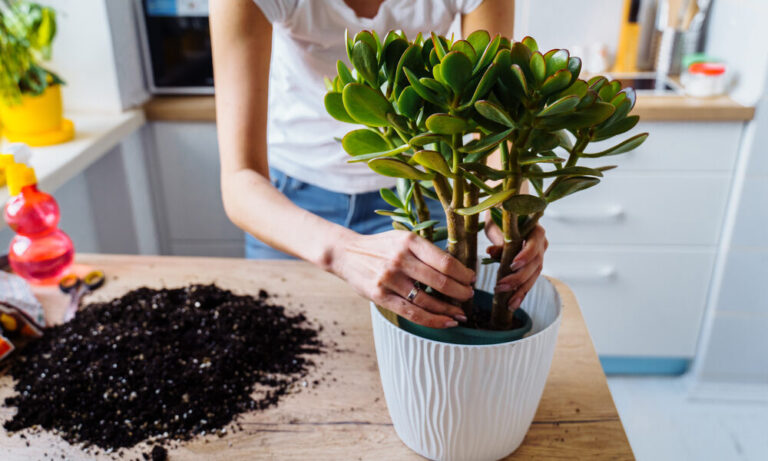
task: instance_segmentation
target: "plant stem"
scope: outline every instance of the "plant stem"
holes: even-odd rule
[[[420,223],[430,220],[430,212],[427,206],[421,190],[422,185],[418,182],[414,182],[414,192],[413,196],[417,214]],[[429,227],[419,231],[420,236],[432,242],[433,234],[433,228]]]

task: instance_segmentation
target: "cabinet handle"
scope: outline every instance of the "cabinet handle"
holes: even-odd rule
[[[589,270],[588,268],[581,271],[552,271],[545,269],[543,273],[560,280],[578,282],[594,282],[607,281],[615,278],[617,272],[615,267],[608,265]]]
[[[545,216],[558,221],[594,222],[617,221],[624,217],[625,213],[621,206],[612,206],[601,209],[580,211],[578,210],[569,210],[565,211],[553,210],[547,210]]]

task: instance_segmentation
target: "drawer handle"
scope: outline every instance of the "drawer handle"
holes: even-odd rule
[[[544,270],[545,273],[550,276],[563,281],[584,282],[594,282],[607,281],[615,278],[617,272],[614,266],[604,266],[594,269],[596,270],[570,271],[572,272],[566,271],[559,272],[556,270],[554,271]]]
[[[556,210],[547,210],[545,216],[556,220],[563,221],[601,222],[608,221],[617,221],[624,217],[625,214],[623,208],[619,206],[613,206],[598,210],[587,210],[583,211],[575,210],[562,211]]]

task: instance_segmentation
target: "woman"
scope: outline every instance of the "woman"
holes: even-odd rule
[[[401,29],[411,38],[419,31],[446,33],[456,14],[461,14],[463,31],[482,29],[511,36],[514,3],[509,0],[218,0],[210,2],[223,201],[229,218],[247,233],[247,258],[280,258],[289,255],[302,258],[346,280],[358,293],[415,322],[437,328],[451,327],[466,319],[459,308],[417,289],[421,283],[459,300],[471,298],[475,273],[428,241],[408,232],[392,230],[388,218],[377,217],[372,210],[386,207],[378,193],[380,187],[392,187],[393,182],[370,171],[365,164],[347,164],[346,155],[333,138],[341,136],[350,128],[325,114],[323,77],[335,75],[336,60],[345,60],[344,31]],[[496,290],[514,291],[509,308],[516,309],[539,275],[547,242],[542,228],[536,228],[513,265],[517,272],[498,282]],[[488,235],[496,245],[502,244],[499,229],[489,225]]]

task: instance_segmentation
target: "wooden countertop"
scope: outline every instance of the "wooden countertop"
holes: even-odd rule
[[[378,373],[367,301],[354,293],[344,282],[306,263],[293,261],[252,261],[232,259],[90,255],[78,255],[78,270],[84,273],[91,268],[102,268],[108,276],[105,286],[91,295],[90,300],[107,300],[139,286],[170,287],[196,283],[214,283],[241,293],[257,293],[261,287],[278,296],[276,301],[294,310],[306,309],[309,318],[323,325],[322,340],[338,342],[338,352],[331,352],[321,357],[309,376],[310,380],[330,372],[336,382],[325,381],[286,397],[276,408],[244,415],[241,420],[244,431],[231,433],[223,438],[213,436],[199,437],[169,451],[169,459],[350,459],[423,459],[404,446],[394,431],[385,404]],[[509,459],[633,459],[633,455],[575,297],[563,283],[554,281],[566,308],[550,373],[536,416],[523,444]],[[42,433],[22,439],[19,434],[1,435],[5,460],[43,459],[43,452],[56,459],[63,457],[69,460],[95,458],[49,433]],[[61,319],[66,299],[54,286],[35,290],[45,306],[48,321]],[[4,375],[0,380],[0,401],[11,394],[11,379]],[[125,453],[124,459],[131,459],[148,449],[141,445]],[[0,423],[8,418],[12,411],[0,406]]]
[[[640,95],[632,113],[640,116],[642,121],[744,121],[751,120],[754,116],[754,108],[741,105],[726,96],[711,98],[695,98],[684,96],[668,96]],[[195,121],[210,122],[215,121],[214,96],[157,96],[145,104],[144,108],[147,119],[151,121]]]

